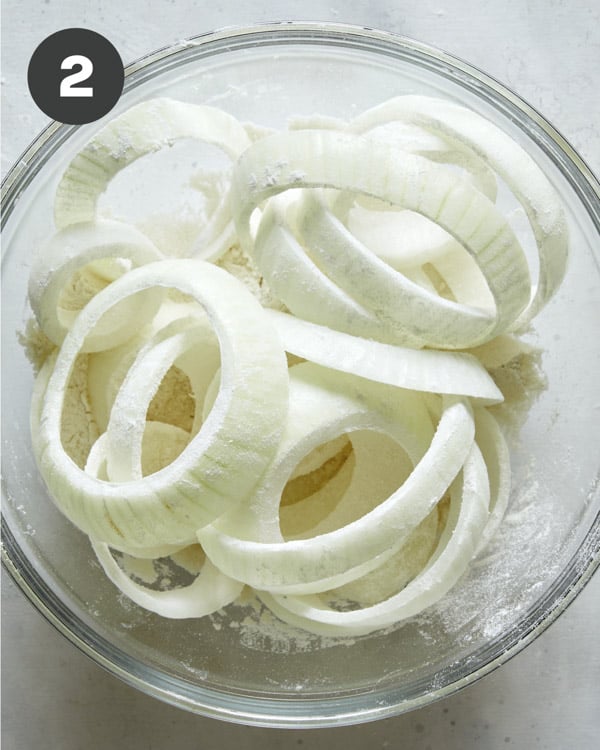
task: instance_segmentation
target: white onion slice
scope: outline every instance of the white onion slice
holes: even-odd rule
[[[441,254],[430,263],[441,277],[456,300],[460,300],[464,304],[486,310],[494,309],[494,299],[476,262],[461,246],[451,245],[445,254]]]
[[[354,236],[391,267],[406,274],[406,269],[431,262],[461,246],[458,242],[434,222],[415,212],[403,210],[393,210],[389,205],[379,202],[374,207],[373,200],[347,193],[337,196],[332,205],[333,211],[348,227]],[[365,132],[366,137],[378,139],[435,162],[460,169],[460,174],[492,201],[496,200],[497,188],[495,175],[485,162],[472,151],[455,149],[441,138],[417,126],[399,121],[393,121]]]
[[[145,609],[171,619],[202,617],[212,613],[234,601],[241,592],[244,585],[225,576],[212,565],[209,560],[205,560],[199,573],[190,585],[166,590],[153,590],[134,582],[120,567],[113,556],[108,545],[90,538],[91,545],[107,577],[131,600]],[[85,468],[86,472],[95,477],[99,477],[104,468],[106,439],[105,434],[95,443]],[[154,559],[171,555],[182,547],[163,546],[158,548],[141,550],[122,550],[127,554],[144,559]],[[177,430],[168,424],[168,428]]]
[[[202,403],[207,389],[220,362],[218,343],[211,329],[201,319],[188,317],[175,320],[172,324],[162,329],[141,349],[126,376],[113,404],[106,432],[107,473],[110,480],[116,482],[141,478],[142,441],[148,408],[162,380],[171,366],[187,355],[197,359],[197,366],[184,368],[189,374],[192,391],[196,404]],[[194,434],[202,421],[197,409],[192,431]]]
[[[320,446],[305,456],[299,463],[290,477],[291,480],[301,477],[307,476],[313,472],[317,471],[327,462],[332,459],[345,447],[348,442],[348,438],[344,436],[341,436]]]
[[[250,253],[256,252],[250,231],[250,217],[254,208],[268,198],[287,189],[302,187],[326,187],[363,193],[418,212],[433,219],[465,246],[477,259],[496,302],[498,313],[495,320],[483,313],[469,312],[477,321],[467,337],[454,321],[446,322],[446,316],[430,308],[435,304],[446,310],[446,300],[441,300],[406,279],[393,278],[403,288],[404,327],[424,344],[435,343],[445,348],[458,348],[484,342],[511,324],[526,304],[529,294],[529,273],[525,258],[511,227],[488,199],[452,172],[423,158],[394,149],[379,141],[328,131],[299,131],[269,137],[249,147],[237,163],[232,184],[232,206],[237,229],[243,246]],[[328,271],[337,268],[335,279],[351,290],[351,296],[362,295],[360,302],[371,304],[376,300],[375,289],[371,290],[369,274],[379,263],[383,281],[394,272],[371,253],[362,252],[344,235],[333,251]],[[351,245],[353,268],[344,266],[345,252]],[[340,235],[336,232],[327,236],[327,243],[339,241]],[[378,283],[377,289],[386,290],[386,299],[392,299],[389,288]],[[389,324],[390,318],[383,309],[384,323]],[[323,264],[326,255],[321,252],[318,263]]]
[[[401,324],[421,338],[427,345],[439,348],[463,348],[473,342],[493,337],[498,330],[503,330],[513,318],[522,300],[517,301],[506,289],[511,283],[506,274],[506,267],[517,269],[521,263],[520,285],[527,278],[523,253],[507,222],[499,216],[487,216],[484,220],[484,229],[477,230],[470,238],[466,232],[462,240],[467,250],[472,254],[483,274],[492,294],[496,307],[495,313],[461,304],[430,293],[411,282],[401,273],[397,272],[360,242],[327,207],[317,191],[303,191],[297,212],[299,232],[311,257],[326,275],[360,303],[375,313],[380,320]],[[436,218],[434,213],[427,218]]]
[[[439,290],[432,281],[430,274],[433,269],[452,296],[447,298],[464,305],[493,313],[495,309],[495,302],[475,259],[465,250],[463,246],[438,225],[419,214],[411,211],[371,210],[364,207],[358,202],[350,209],[344,222],[354,237],[390,267],[439,297]],[[332,210],[337,211],[335,202]]]
[[[136,226],[153,241],[158,248],[168,257],[194,257],[209,261],[216,261],[232,246],[236,244],[235,231],[231,217],[228,196],[230,184],[230,175],[228,171],[207,172],[203,170],[191,177],[187,187],[192,189],[202,199],[202,211],[195,210],[185,203],[181,206],[146,216],[136,222]]]
[[[253,257],[258,267],[266,278],[273,293],[284,301],[289,310],[304,319],[351,331],[367,337],[379,336],[383,325],[366,309],[327,278],[307,255],[287,224],[287,209],[290,202],[284,194],[270,200],[260,219],[254,244]],[[402,331],[403,337],[409,337],[408,332]]]
[[[151,546],[137,547],[126,544],[113,545],[113,549],[139,559],[156,559],[169,556],[185,548],[190,542],[175,544],[162,544]],[[91,476],[104,481],[108,480],[106,465],[106,446],[107,436],[104,432],[93,444],[85,464],[84,471]],[[155,436],[155,427],[164,426],[159,423],[147,423],[147,429],[145,436],[151,439]],[[103,545],[103,543],[96,540],[94,544]],[[91,537],[90,542],[94,543]]]
[[[487,468],[490,488],[490,513],[489,518],[481,534],[477,545],[476,554],[480,553],[488,544],[496,533],[505,514],[509,502],[511,481],[510,454],[503,434],[495,418],[486,409],[476,409],[474,413],[476,430],[476,442],[481,452]]]
[[[425,157],[432,161],[460,169],[462,175],[491,200],[495,201],[497,193],[497,182],[493,171],[482,157],[463,146],[457,148],[443,138],[431,131],[414,123],[400,120],[391,120],[370,128],[363,133],[366,137],[378,139],[399,147],[406,151]],[[351,132],[355,130],[356,119],[342,128]]]
[[[367,473],[370,480],[375,474],[369,470],[365,472],[360,463],[360,457],[354,447],[354,439],[358,433],[353,432],[342,435],[310,452],[309,456],[317,454],[329,445],[340,442],[344,445],[344,449],[314,472],[306,475],[297,475],[298,465],[290,477],[282,494],[279,509],[279,528],[283,539],[290,540],[314,537],[319,533],[317,529],[325,524],[330,527],[326,531],[335,529],[356,518],[340,519],[338,509],[348,502],[349,495],[353,495],[362,513],[370,509],[364,505],[366,498],[371,498],[373,493],[363,491],[360,497],[356,497],[355,488],[359,491],[363,488],[356,486],[366,481],[361,475]],[[372,430],[365,433],[371,437],[377,448],[389,436]],[[404,469],[407,462],[413,467],[394,441],[395,455],[401,455],[404,461],[399,461],[400,469]],[[386,497],[401,484],[405,475],[382,497]],[[378,458],[380,454],[372,450]],[[397,472],[396,464],[393,473]]]
[[[59,352],[55,351],[45,361],[36,378],[33,389],[30,414],[30,425],[34,454],[38,463],[42,446],[40,440],[40,420],[47,386]],[[86,462],[85,471],[96,477],[107,480],[105,462],[105,449],[104,445],[106,437],[104,433],[96,440],[92,446]],[[181,549],[183,545],[159,545],[151,547],[139,548],[131,547],[125,544],[118,547],[120,551],[145,559],[152,559],[169,555]]]
[[[195,618],[206,616],[233,602],[239,595],[243,588],[242,584],[224,575],[207,560],[203,564],[200,573],[190,585],[163,591],[152,590],[135,582],[121,569],[111,553],[109,546],[104,543],[91,540],[92,547],[107,577],[131,600],[145,609],[171,619]]]
[[[318,634],[332,636],[354,636],[366,634],[399,622],[420,612],[434,603],[452,588],[465,571],[474,554],[478,539],[488,518],[489,488],[486,468],[479,449],[473,443],[460,476],[453,484],[451,491],[451,505],[446,527],[440,539],[436,550],[425,569],[398,593],[377,604],[357,610],[340,612],[323,603],[323,597],[311,596],[306,597],[280,596],[267,592],[260,592],[261,599],[279,617],[289,623]]]
[[[276,334],[261,307],[240,282],[215,266],[194,260],[162,261],[135,269],[113,283],[90,302],[79,316],[63,343],[47,388],[40,423],[40,471],[57,505],[73,523],[95,538],[113,544],[128,544],[141,547],[164,543],[175,544],[186,540],[191,530],[209,523],[244,498],[254,485],[275,453],[287,410],[287,364]],[[214,407],[202,428],[177,460],[151,477],[119,484],[96,480],[79,469],[66,455],[59,438],[64,395],[75,360],[88,333],[105,311],[130,295],[155,286],[173,287],[197,300],[206,310],[219,340],[221,351],[221,388]],[[113,517],[120,517],[120,526],[114,522]]]
[[[60,297],[65,285],[76,271],[80,271],[89,264],[107,259],[126,259],[134,268],[161,259],[162,255],[146,237],[132,226],[119,222],[104,220],[73,225],[57,233],[38,251],[31,270],[28,289],[29,300],[41,330],[56,344],[60,345],[79,312],[60,310]],[[98,351],[120,345],[133,335],[131,320],[137,317],[147,318],[156,312],[163,296],[157,292],[125,300],[102,319],[101,323],[85,342],[84,351]]]
[[[46,358],[35,379],[33,385],[29,416],[30,420],[30,430],[32,441],[32,446],[35,458],[38,462],[42,445],[40,435],[40,421],[44,403],[48,382],[54,370],[58,352],[55,350]]]
[[[292,367],[290,409],[287,427],[277,456],[268,469],[250,502],[219,522],[200,530],[198,537],[207,555],[224,572],[257,588],[282,593],[308,593],[332,588],[368,572],[393,553],[436,504],[460,469],[472,442],[474,431],[473,419],[468,405],[460,399],[446,396],[443,415],[429,447],[428,418],[425,405],[417,394],[323,369],[309,362]],[[416,465],[410,477],[393,495],[359,520],[339,529],[307,540],[282,541],[276,513],[283,488],[295,465],[311,449],[349,429],[370,428],[387,432],[402,445]]]
[[[232,159],[236,159],[250,143],[246,130],[233,116],[217,108],[164,98],[157,98],[135,105],[111,121],[94,136],[70,163],[57,188],[54,207],[55,223],[59,229],[75,223],[93,220],[96,216],[97,201],[115,175],[138,158],[172,145],[176,141],[188,138],[202,141],[220,148]],[[205,258],[214,259],[226,250],[232,235],[232,230],[228,191],[224,190],[219,205],[206,226],[201,230],[197,239],[195,253]]]
[[[139,351],[147,343],[146,330],[138,332],[122,345],[106,350],[88,355],[88,368],[87,372],[88,392],[94,420],[101,434],[105,431],[110,417],[110,412],[115,398],[128,371],[135,359]]]
[[[539,262],[539,281],[526,308],[512,326],[513,330],[522,330],[542,308],[558,288],[565,274],[568,252],[568,228],[563,208],[557,194],[546,175],[534,160],[520,145],[497,126],[477,113],[451,102],[425,96],[407,95],[391,99],[359,115],[349,126],[353,132],[362,133],[382,123],[398,120],[415,124],[443,137],[454,147],[467,153],[474,152],[489,164],[507,184],[526,211],[538,246]]]
[[[468,396],[486,404],[499,403],[504,397],[488,373],[475,357],[464,353],[434,350],[419,350],[387,344],[354,336],[311,323],[279,311],[269,310],[267,314],[277,330],[286,351],[323,366],[397,387],[427,392]]]
[[[193,316],[198,325],[204,325],[210,338],[217,343],[205,313],[192,303],[176,302],[167,297],[163,301],[156,315],[145,325],[136,325],[134,335],[125,343],[107,350],[93,353],[88,356],[88,391],[95,421],[101,433],[106,430],[114,401],[128,371],[142,348],[148,345],[153,336],[177,320]],[[199,368],[188,366],[187,358],[184,354],[177,366],[189,376],[192,389],[199,392],[203,389],[195,386],[199,372]],[[202,415],[196,410],[192,432],[194,435],[202,421]]]
[[[385,500],[403,484],[414,468],[414,464],[400,444],[385,432],[371,429],[351,431],[340,436],[346,443],[350,451],[340,470],[328,481],[323,483],[317,492],[294,504],[282,505],[290,484],[288,483],[279,508],[280,526],[284,539],[306,539],[336,530],[361,518]]]
[[[404,210],[373,211],[358,204],[349,209],[346,224],[352,235],[385,263],[397,271],[404,272],[404,268],[410,268],[434,261],[460,244],[439,226],[417,213]]]
[[[400,549],[383,564],[363,577],[321,595],[321,598],[334,608],[347,610],[374,605],[398,593],[426,567],[438,544],[441,533],[444,528],[447,515],[445,500],[443,511],[436,507],[414,530]]]

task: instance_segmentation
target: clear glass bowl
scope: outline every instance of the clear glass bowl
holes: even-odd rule
[[[292,115],[317,113],[345,118],[398,93],[427,93],[456,100],[489,117],[521,143],[544,168],[564,201],[569,217],[572,241],[569,272],[558,295],[536,320],[531,340],[546,350],[542,361],[549,385],[534,403],[518,439],[512,442],[514,486],[510,510],[492,556],[475,563],[453,591],[438,604],[389,633],[363,637],[350,644],[309,638],[292,639],[285,632],[261,634],[248,609],[232,607],[216,620],[168,621],[143,611],[125,600],[98,569],[86,539],[55,509],[36,470],[29,438],[28,414],[33,375],[17,337],[30,313],[25,297],[31,252],[52,230],[52,194],[64,166],[101,123],[78,127],[51,124],[35,141],[8,175],[3,188],[2,326],[3,561],[19,586],[46,618],[83,651],[113,673],[147,693],[200,714],[255,725],[304,727],[356,723],[397,714],[446,696],[496,668],[527,645],[559,615],[589,580],[600,559],[599,491],[600,401],[599,273],[600,203],[598,182],[572,148],[538,113],[500,84],[465,63],[416,42],[372,30],[326,24],[284,23],[248,29],[231,29],[193,39],[155,53],[127,67],[124,95],[109,117],[146,98],[161,95],[217,105],[243,120],[281,128]]]

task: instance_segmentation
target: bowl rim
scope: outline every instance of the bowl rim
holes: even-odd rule
[[[560,616],[586,585],[600,564],[600,512],[592,522],[589,531],[560,576],[530,611],[502,637],[487,647],[491,657],[464,676],[441,685],[431,684],[416,697],[402,700],[401,690],[385,689],[385,701],[381,701],[381,693],[361,691],[358,696],[300,699],[231,695],[194,685],[194,690],[182,691],[178,681],[136,661],[95,634],[68,610],[31,567],[2,515],[2,563],[16,584],[34,606],[60,633],[95,662],[133,687],[171,704],[208,717],[254,726],[299,728],[350,725],[389,717],[421,707],[452,694],[496,669],[522,650]],[[356,25],[318,21],[279,21],[245,26],[230,26],[188,38],[146,54],[126,66],[124,93],[138,86],[157,64],[225,42],[228,49],[249,47],[270,38],[270,45],[300,42],[331,44],[340,43],[352,48],[364,48],[373,53],[389,52],[394,56],[424,63],[439,73],[441,67],[450,70],[454,78],[495,105],[499,103],[526,123],[529,136],[551,156],[578,196],[600,234],[600,184],[588,165],[566,139],[535,109],[509,88],[471,64],[436,47],[394,33]],[[51,121],[30,144],[2,180],[2,229],[20,195],[31,182],[45,161],[79,127]],[[155,678],[153,682],[143,676],[151,672]]]

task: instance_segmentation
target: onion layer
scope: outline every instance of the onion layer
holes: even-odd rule
[[[266,472],[250,501],[218,522],[199,531],[198,537],[209,558],[224,572],[257,588],[282,593],[306,593],[325,590],[353,579],[375,567],[398,548],[406,537],[436,505],[462,466],[473,438],[474,426],[470,409],[464,401],[448,396],[438,428],[427,449],[432,429],[424,402],[417,395],[304,363],[292,368],[290,410],[287,428],[275,459]],[[282,541],[277,524],[277,509],[283,488],[296,463],[312,448],[346,431],[368,427],[382,430],[398,441],[416,464],[414,471],[402,486],[386,501],[359,520],[335,531],[306,540]]]
[[[394,271],[365,248],[326,210],[315,209],[314,199],[298,211],[299,235],[308,230],[307,253],[319,255],[313,261],[334,282],[370,310],[381,322],[379,338],[399,342],[420,340],[421,344],[446,348],[462,348],[483,343],[510,326],[525,306],[529,295],[529,272],[523,252],[509,224],[491,201],[466,181],[458,179],[454,173],[421,157],[394,148],[380,141],[329,131],[300,131],[270,136],[252,145],[239,159],[232,187],[232,200],[235,223],[243,246],[250,253],[255,253],[262,272],[272,281],[270,265],[261,265],[260,233],[252,240],[250,222],[252,211],[265,200],[288,189],[324,187],[364,194],[416,212],[432,219],[458,240],[476,260],[486,279],[497,308],[494,316],[450,302],[433,295]],[[345,316],[335,327],[345,330],[355,322]],[[283,296],[283,300],[294,313],[294,302]],[[382,294],[383,308],[373,304]],[[279,283],[279,293],[286,293],[286,285]]]
[[[111,221],[99,221],[75,224],[59,232],[38,252],[30,274],[28,291],[30,303],[41,329],[53,343],[60,344],[81,310],[68,311],[61,308],[61,294],[65,286],[74,275],[96,261],[111,259],[125,260],[133,268],[161,259],[162,255],[147,238],[133,227],[124,223]],[[158,309],[163,296],[157,292],[127,299],[109,311],[86,341],[82,351],[98,351],[119,345],[132,336],[131,319],[151,317]]]
[[[113,283],[91,301],[77,319],[64,341],[46,390],[39,429],[39,463],[41,472],[57,504],[74,523],[97,539],[115,544],[124,543],[140,547],[162,543],[178,543],[187,539],[191,528],[198,528],[212,521],[248,494],[268,464],[277,447],[287,407],[287,367],[279,342],[262,309],[240,283],[218,268],[198,261],[183,260],[175,264],[164,260],[133,270]],[[120,484],[95,480],[80,470],[66,455],[60,441],[60,428],[64,396],[75,360],[87,336],[104,313],[123,299],[157,286],[174,288],[194,298],[205,308],[217,334],[221,349],[221,388],[214,407],[202,429],[178,459],[152,477]]]

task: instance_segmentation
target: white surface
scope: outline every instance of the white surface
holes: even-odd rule
[[[506,748],[595,749],[600,731],[600,651],[597,640],[600,611],[600,576],[596,576],[568,611],[523,653],[496,672],[458,694],[425,709],[379,723],[341,729],[301,731],[265,730],[234,726],[194,716],[144,696],[101,670],[62,638],[33,609],[3,573],[2,606],[2,738],[4,750],[28,750],[35,747],[65,750],[110,748],[133,750],[156,750],[162,748],[266,748],[300,747],[307,750],[368,747],[460,750]],[[597,174],[600,170],[600,9],[596,0],[452,0],[383,0],[369,3],[361,0],[240,3],[236,0],[171,2],[140,0],[2,0],[2,169],[3,175],[47,121],[31,101],[26,86],[27,62],[38,43],[55,30],[79,25],[99,31],[117,46],[125,62],[173,41],[220,27],[284,19],[323,20],[360,24],[393,31],[440,47],[471,62],[513,88],[546,116],[573,143]]]

